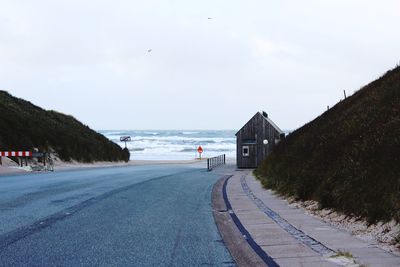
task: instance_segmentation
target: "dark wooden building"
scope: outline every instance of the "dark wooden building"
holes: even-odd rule
[[[269,118],[266,112],[258,112],[236,133],[237,145],[237,168],[256,168],[266,157],[273,149],[276,144],[285,136],[284,132]]]

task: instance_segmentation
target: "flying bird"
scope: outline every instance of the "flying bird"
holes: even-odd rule
[[[148,51],[149,53],[152,52],[152,49],[148,49],[147,53]]]
[[[214,19],[212,17],[208,17],[209,20]]]

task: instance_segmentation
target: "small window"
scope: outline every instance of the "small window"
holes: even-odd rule
[[[243,146],[242,149],[242,156],[245,157],[249,157],[249,146]]]

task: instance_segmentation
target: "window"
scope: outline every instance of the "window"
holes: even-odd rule
[[[243,146],[242,149],[242,156],[245,157],[249,157],[249,146]]]

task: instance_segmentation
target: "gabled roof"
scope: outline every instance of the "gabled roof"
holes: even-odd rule
[[[241,129],[234,135],[236,135],[252,120],[255,116],[260,115],[273,127],[280,133],[278,134],[284,134],[284,132],[272,121],[269,117],[264,115],[264,114],[268,114],[262,111],[261,112],[257,112]]]

